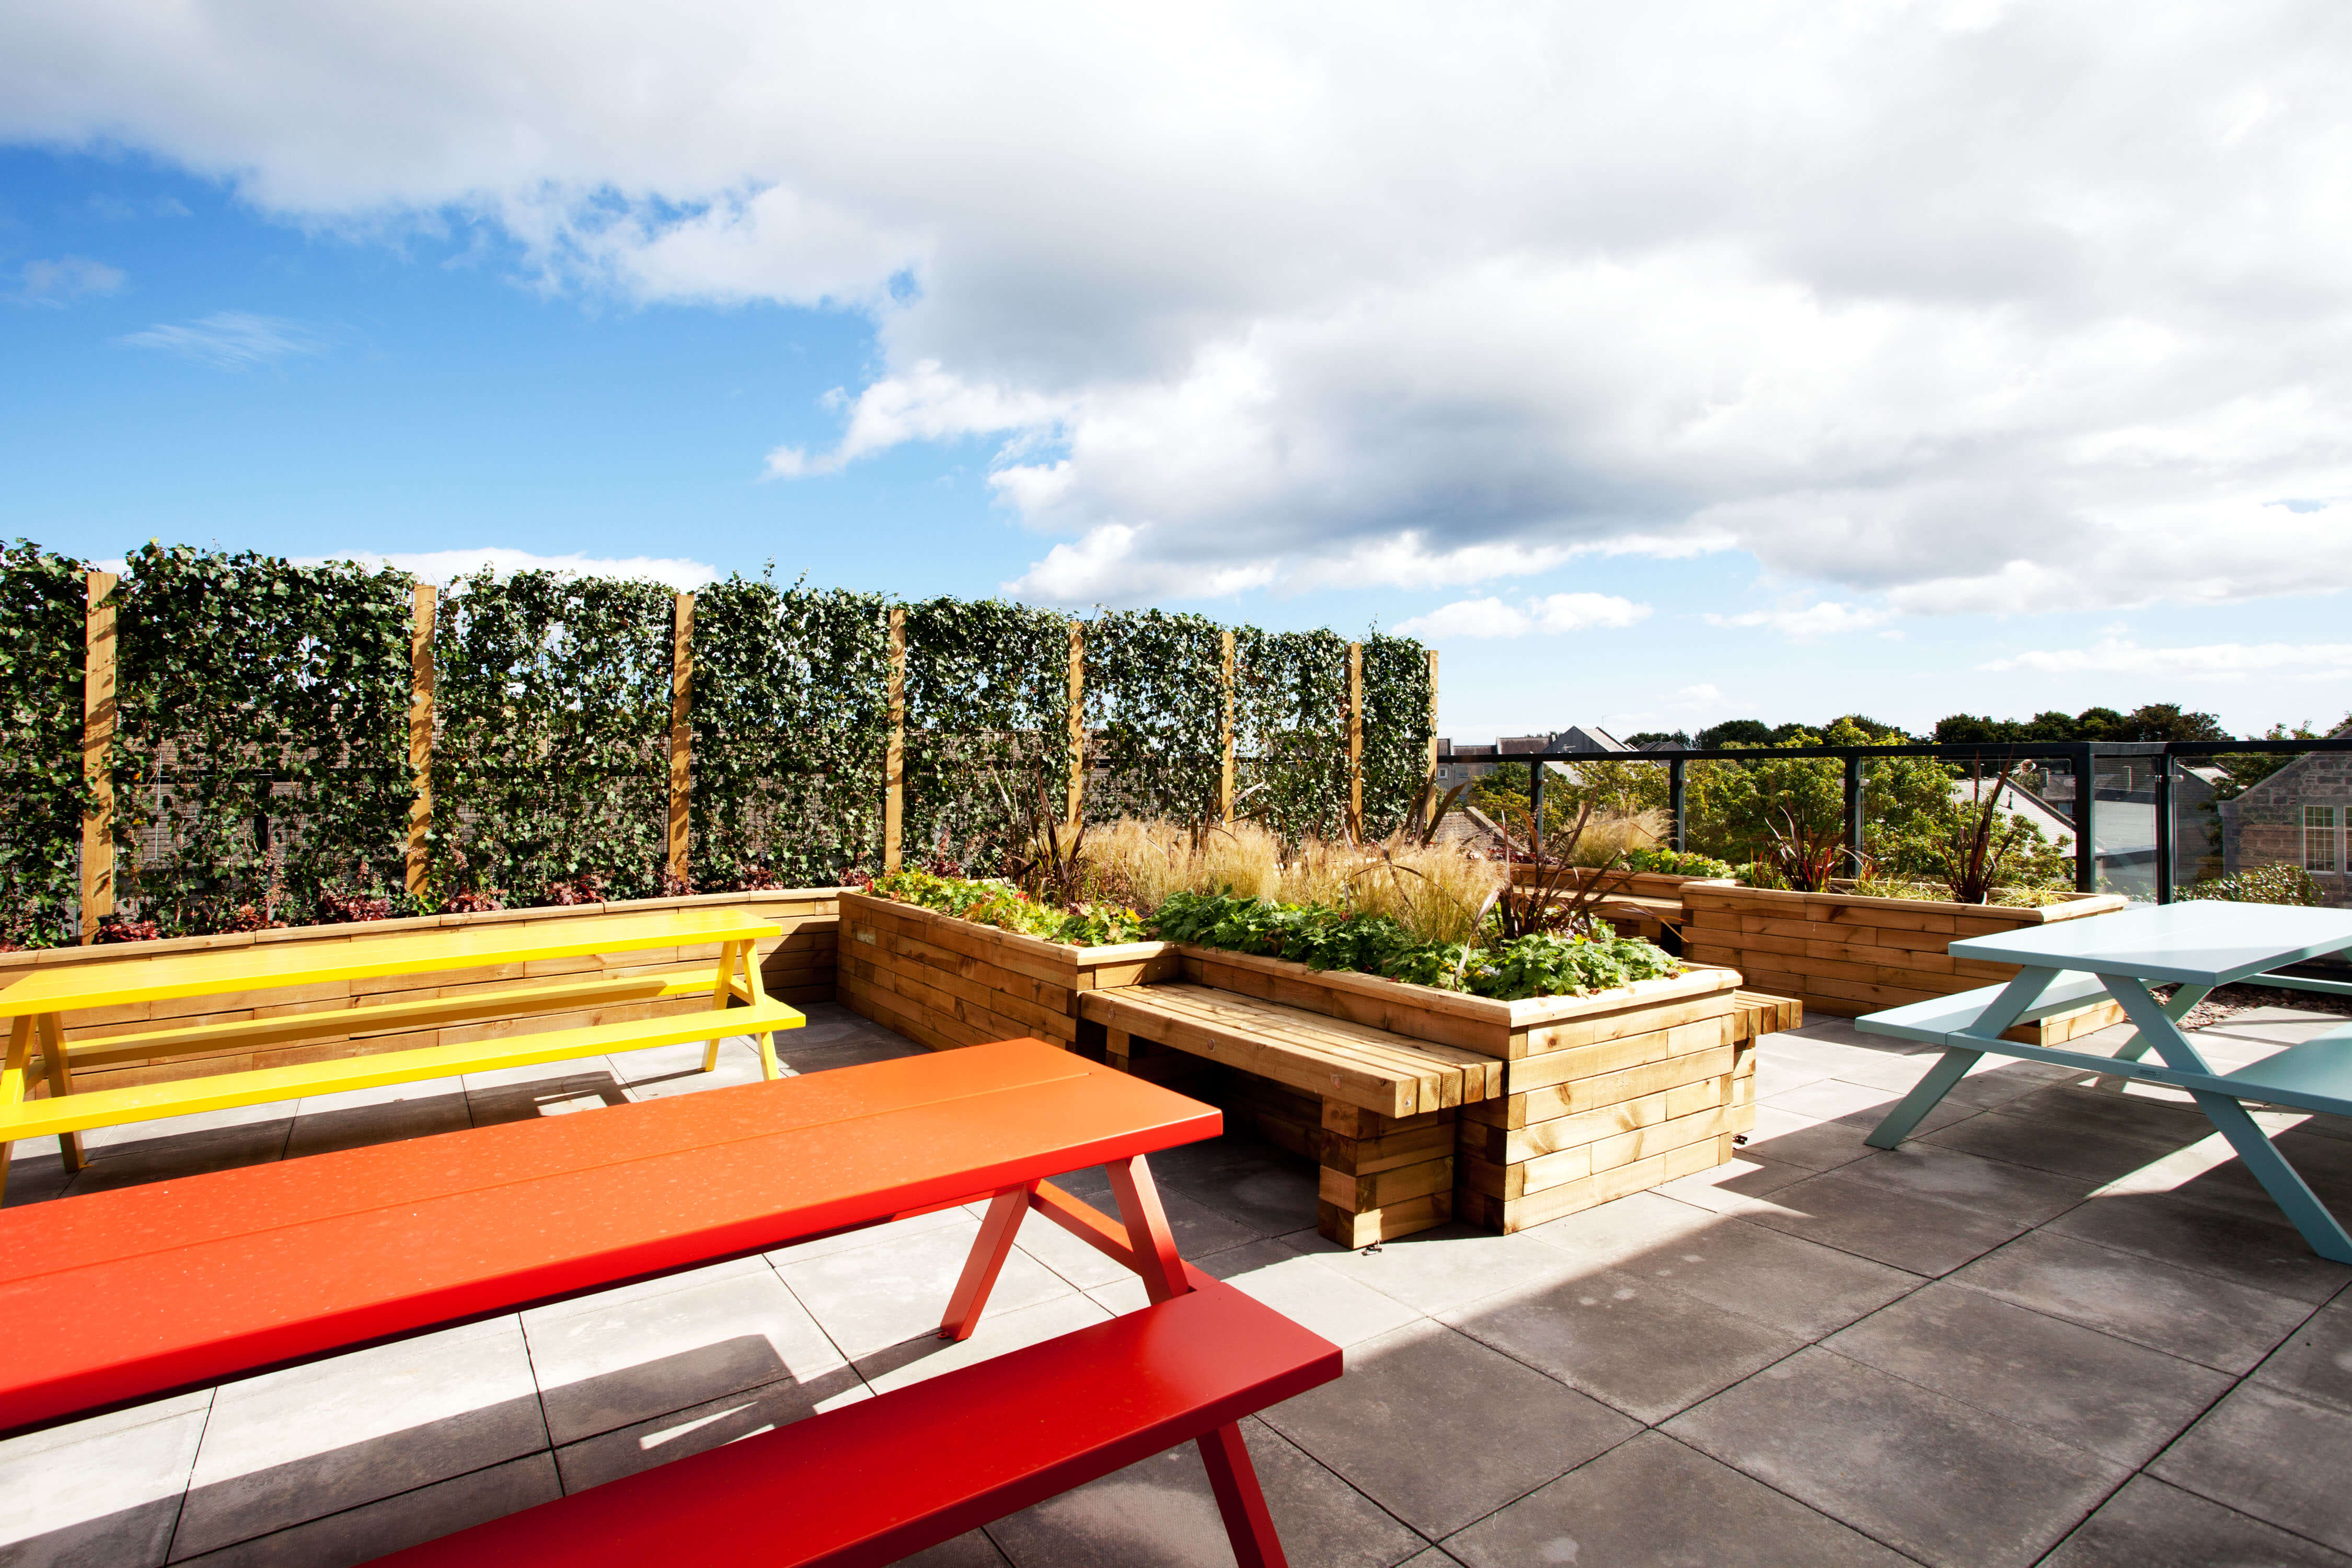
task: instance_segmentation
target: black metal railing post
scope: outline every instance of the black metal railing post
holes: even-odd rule
[[[1677,854],[1687,853],[1686,763],[1677,758],[1669,761],[1669,809],[1672,821],[1672,847]]]
[[[2175,771],[2175,759],[2168,752],[2159,759],[2155,778],[2155,901],[2159,905],[2172,902],[2175,868],[2175,854],[2173,814]]]
[[[1544,824],[1544,783],[1549,763],[1538,757],[1530,761],[1530,853],[1539,853],[1545,839]]]
[[[2076,781],[2073,816],[2074,828],[2077,890],[2086,892],[2096,891],[2097,868],[2095,835],[2095,762],[2092,743],[2077,742],[2071,749]]]
[[[1858,879],[1865,875],[1864,850],[1864,824],[1863,763],[1860,755],[1849,755],[1843,761],[1843,818],[1848,877]]]

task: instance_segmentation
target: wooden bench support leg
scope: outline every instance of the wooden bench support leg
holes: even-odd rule
[[[943,1339],[959,1342],[971,1337],[995,1282],[1013,1246],[1014,1239],[1028,1210],[1033,1185],[1024,1185],[1000,1191],[992,1199],[956,1288],[938,1334]]]
[[[1340,1245],[1355,1248],[1433,1228],[1453,1215],[1458,1111],[1454,1108],[1406,1118],[1390,1117],[1326,1098],[1318,1142],[1318,1232]]]
[[[70,1092],[70,1079],[59,1019],[56,1014],[43,1014],[36,1023],[45,1063],[45,1076],[50,1096],[60,1099]],[[88,1164],[79,1131],[59,1134],[59,1148],[66,1171],[78,1173]]]
[[[1287,1568],[1286,1559],[1237,1423],[1228,1424],[1196,1440],[1239,1568]]]

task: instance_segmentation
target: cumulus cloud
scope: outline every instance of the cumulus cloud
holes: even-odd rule
[[[289,221],[388,234],[457,218],[502,228],[536,283],[646,300],[782,302],[865,313],[878,337],[873,377],[841,395],[839,439],[769,454],[770,474],[808,483],[900,443],[987,439],[996,495],[1041,541],[1024,585],[1124,598],[1355,583],[1496,584],[1598,550],[1746,549],[1775,574],[1907,615],[2235,600],[2327,588],[2352,574],[2352,533],[2282,500],[2352,495],[2352,211],[2342,200],[2352,12],[2315,0],[2224,8],[2176,0],[2024,7],[1976,0],[1555,9],[1365,5],[803,8],[678,0],[653,30],[631,6],[533,0],[474,8],[86,2],[12,10],[0,31],[0,139],[134,148],[215,176]]]
[[[2340,679],[2352,675],[2352,644],[2216,644],[2193,647],[2147,647],[2126,638],[2108,637],[2089,647],[2029,651],[1979,666],[1988,671],[2024,670],[2046,674],[2105,673],[2200,677],[2228,680],[2256,675],[2305,679]]]
[[[1710,625],[1727,627],[1766,627],[1793,641],[1811,641],[1879,626],[1894,618],[1894,612],[1883,608],[1836,602],[1824,602],[1796,608],[1752,611],[1727,616],[1708,612],[1703,618]]]
[[[719,573],[709,565],[688,559],[643,557],[601,558],[583,554],[547,555],[499,546],[419,552],[341,552],[331,557],[303,558],[298,564],[318,564],[328,559],[354,561],[367,565],[400,569],[426,583],[446,584],[488,568],[503,578],[522,571],[547,571],[591,576],[632,579],[660,583],[688,593],[718,580]]]
[[[14,298],[21,303],[59,308],[85,296],[111,293],[121,287],[126,276],[120,268],[86,258],[66,255],[58,258],[26,260],[20,268],[20,286]]]
[[[324,353],[327,343],[318,332],[298,321],[239,311],[220,311],[186,324],[162,324],[114,339],[122,345],[163,350],[223,370],[241,370],[287,358]]]
[[[1459,601],[1402,623],[1398,629],[1404,636],[1433,639],[1463,637],[1516,637],[1535,634],[1558,634],[1594,628],[1623,628],[1649,616],[1653,607],[1618,596],[1591,593],[1561,593],[1535,598],[1521,605],[1512,605],[1496,597]]]

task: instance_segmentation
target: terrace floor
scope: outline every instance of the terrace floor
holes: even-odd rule
[[[1763,1043],[1760,1122],[1742,1162],[1507,1238],[1450,1228],[1355,1254],[1315,1236],[1312,1170],[1241,1136],[1154,1158],[1184,1254],[1348,1348],[1349,1375],[1247,1423],[1248,1437],[1292,1561],[1301,1568],[1659,1564],[2352,1564],[2352,1270],[2315,1259],[2189,1105],[2031,1065],[1987,1063],[1899,1153],[1865,1149],[1863,1133],[1930,1058],[1827,1020]],[[950,1349],[929,1336],[977,1219],[954,1211],[352,1355],[0,1443],[0,1564],[344,1564],[1133,1308],[1142,1296],[1115,1267],[1033,1215],[975,1340]],[[740,1042],[719,1075],[687,1071],[697,1046],[571,1065],[561,1079],[499,1074],[115,1131],[70,1184],[49,1152],[19,1146],[8,1203],[740,1081],[757,1068]],[[1198,1460],[1181,1448],[911,1559],[939,1568],[1115,1568],[1231,1562]],[[815,1006],[784,1054],[803,1073],[916,1049],[838,1007]],[[2352,1214],[2352,1123],[2265,1116],[2324,1199]],[[2203,1031],[2208,1055],[2238,1064],[2336,1021],[2273,1009]],[[1099,1172],[1067,1184],[1107,1202]]]

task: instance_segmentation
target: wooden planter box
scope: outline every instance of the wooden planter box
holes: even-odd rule
[[[1672,931],[1681,919],[1683,890],[1686,886],[1732,886],[1731,879],[1707,879],[1664,873],[1635,873],[1628,877],[1614,873],[1606,876],[1606,883],[1614,889],[1608,897],[1609,922],[1620,936],[1642,938],[1679,952]],[[1539,879],[1537,868],[1516,867],[1513,879],[1517,885],[1528,886]],[[1573,868],[1575,886],[1589,886],[1598,874],[1590,868]]]
[[[1504,1060],[1504,1093],[1497,1099],[1440,1113],[1454,1122],[1453,1215],[1507,1234],[1731,1159],[1734,1138],[1755,1125],[1752,1042],[1734,1043],[1734,992],[1742,976],[1727,969],[1694,969],[1675,979],[1642,982],[1588,996],[1498,1002],[1346,972],[1320,972],[1273,959],[1188,946],[1181,950],[1184,979],[1428,1041],[1462,1047]],[[1259,1094],[1251,1109],[1262,1122],[1286,1115],[1286,1096]]]
[[[841,926],[836,992],[849,1008],[936,1051],[1028,1036],[1074,1048],[1080,1038],[1076,998],[1082,991],[1175,978],[1178,963],[1172,945],[1156,942],[1091,947],[1059,944],[1012,933],[908,904],[845,889],[839,899]]]
[[[2037,908],[1965,905],[1946,901],[1869,898],[1837,892],[1806,893],[1696,882],[1684,889],[1685,956],[1693,963],[1731,965],[1756,989],[1798,997],[1809,1010],[1849,1017],[2002,982],[2015,975],[2015,966],[1953,959],[1946,950],[1954,941],[2111,912],[2128,903],[2120,894],[2074,894],[2056,904]],[[2109,1001],[2011,1030],[2008,1038],[2052,1046],[2122,1020],[2121,1009]]]
[[[583,919],[675,908],[716,907],[750,910],[782,926],[782,935],[759,944],[762,984],[775,999],[796,1004],[833,1000],[837,889],[821,888],[731,893],[315,926],[131,943],[68,947],[0,954],[0,989],[37,970],[58,964],[100,964],[166,953],[292,943],[360,943],[424,929]],[[404,991],[454,994],[506,988],[566,975],[616,978],[652,973],[706,972],[717,962],[718,947],[707,944],[617,954],[610,962],[594,955],[480,969],[376,978],[306,987],[131,1005],[75,1014],[65,1037],[70,1042],[138,1025],[232,1023],[317,1006],[397,1001]],[[174,1057],[162,1061],[76,1072],[79,1088],[104,1089],[457,1043],[505,1032],[511,1024],[486,1021],[350,1039],[314,1040],[283,1047]],[[666,1002],[628,1004],[563,1015],[533,1015],[530,1027],[561,1028],[633,1020],[708,1006],[706,999],[682,998]]]

